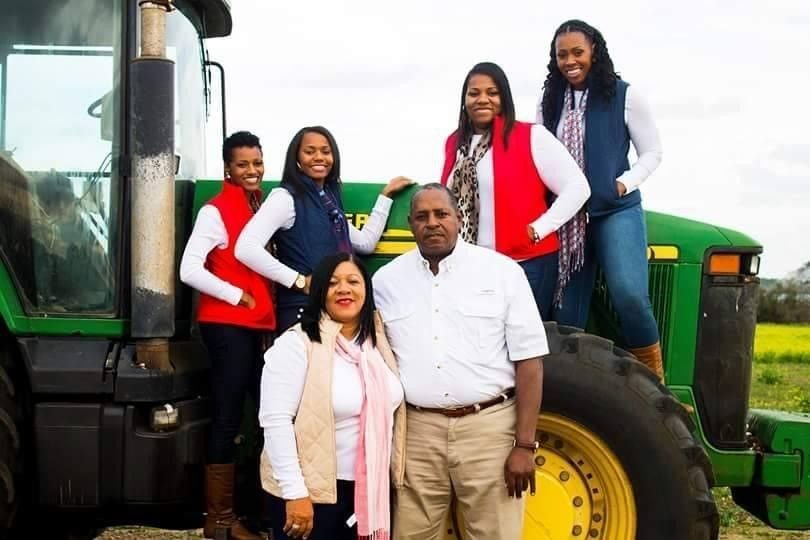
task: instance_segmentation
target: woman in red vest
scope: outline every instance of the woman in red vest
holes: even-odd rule
[[[458,128],[446,140],[442,183],[448,186],[457,198],[462,215],[462,237],[464,241],[494,249],[518,261],[526,273],[542,318],[549,320],[558,274],[557,270],[559,243],[555,231],[573,217],[590,195],[587,180],[563,145],[547,132],[544,127],[516,121],[514,104],[506,75],[496,63],[478,63],[466,76],[462,89]],[[550,206],[547,201],[552,197],[556,198]]]
[[[213,410],[206,471],[206,513],[204,538],[213,538],[218,529],[230,530],[230,537],[236,540],[259,539],[236,519],[233,512],[233,495],[235,438],[240,428],[245,397],[249,391],[258,399],[258,384],[261,366],[263,336],[277,326],[269,282],[235,259],[234,245],[240,233],[261,203],[260,185],[264,172],[263,157],[259,139],[249,132],[237,132],[228,137],[223,143],[223,154],[225,179],[221,192],[200,209],[181,261],[180,276],[182,281],[200,292],[198,315],[200,333],[209,353]]]

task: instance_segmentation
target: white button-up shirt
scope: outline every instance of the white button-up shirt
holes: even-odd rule
[[[452,253],[440,262],[438,272],[435,276],[417,248],[398,257],[376,272],[373,279],[375,303],[385,323],[386,332],[397,359],[407,402],[422,407],[452,407],[469,405],[492,399],[504,390],[515,386],[515,362],[548,354],[547,337],[527,279],[521,267],[511,259],[494,251],[466,243],[459,239]]]

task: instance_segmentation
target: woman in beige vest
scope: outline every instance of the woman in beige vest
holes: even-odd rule
[[[312,274],[309,302],[303,313],[301,322],[280,336],[266,354],[261,386],[260,424],[264,428],[265,440],[261,471],[263,488],[270,493],[270,520],[275,540],[297,539],[323,540],[384,540],[390,537],[389,489],[392,481],[397,488],[403,481],[404,418],[403,395],[393,354],[374,310],[372,286],[368,273],[354,254],[340,253],[323,258]]]

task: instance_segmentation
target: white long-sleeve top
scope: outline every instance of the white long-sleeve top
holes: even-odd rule
[[[621,182],[626,188],[625,196],[637,189],[655,170],[659,165],[662,159],[662,145],[658,131],[654,121],[650,105],[642,95],[634,90],[632,86],[628,86],[626,93],[624,115],[630,138],[637,155],[637,159],[628,170],[618,177],[616,181]],[[537,108],[537,123],[543,125],[542,95]],[[574,98],[576,108],[580,104],[584,91],[574,90]],[[563,136],[563,115],[556,128],[557,138],[561,140]]]
[[[226,229],[219,210],[214,205],[206,204],[199,211],[191,234],[181,259],[179,274],[182,282],[203,293],[233,305],[237,305],[241,298],[243,293],[242,289],[216,276],[204,266],[208,255],[213,249],[223,249],[227,248],[229,241]]]
[[[296,332],[288,331],[283,334],[265,354],[265,362],[261,382],[259,421],[264,431],[266,452],[284,499],[294,499],[308,496],[299,460],[293,423],[303,392],[308,364],[305,344]],[[335,423],[335,438],[337,458],[337,479],[354,480],[363,391],[359,367],[335,353],[333,366],[332,401]],[[387,368],[392,415],[403,399],[404,393],[398,377]]]
[[[286,287],[291,287],[299,273],[284,264],[267,251],[265,247],[271,238],[279,229],[288,230],[294,226],[296,215],[293,197],[285,188],[275,188],[270,193],[257,212],[244,228],[235,245],[235,256],[239,261],[260,274]],[[349,223],[349,239],[355,251],[362,254],[373,253],[384,230],[393,200],[383,195],[379,195],[368,219],[361,230]]]
[[[549,209],[530,224],[541,239],[555,231],[575,215],[585,203],[590,195],[590,189],[586,178],[564,146],[541,125],[533,125],[531,129],[531,151],[535,166],[544,183],[557,197]],[[495,249],[495,234],[496,226],[494,212],[494,167],[491,147],[478,162],[476,168],[480,201],[479,214],[478,245],[492,249]],[[472,138],[469,152],[472,152],[482,135],[475,134]],[[452,174],[448,179],[448,187],[452,186]]]

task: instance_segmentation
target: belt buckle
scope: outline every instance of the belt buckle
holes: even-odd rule
[[[463,410],[466,406],[454,406],[456,407],[451,407],[444,409],[444,414],[449,417],[454,417],[459,416],[459,412]]]
[[[481,407],[479,403],[471,405],[459,406],[446,409],[446,415],[450,417],[460,417],[465,416],[469,414],[476,414],[481,411]],[[466,410],[472,408],[472,410],[468,412]]]

